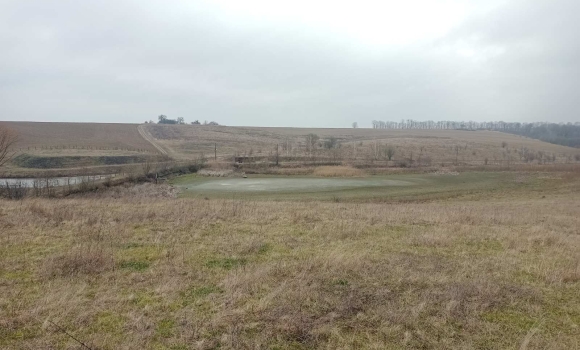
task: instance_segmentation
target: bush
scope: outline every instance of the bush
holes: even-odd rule
[[[403,168],[407,168],[409,165],[407,161],[408,160],[401,160],[396,163],[397,166]]]

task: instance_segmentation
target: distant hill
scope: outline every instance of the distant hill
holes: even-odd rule
[[[205,157],[213,157],[216,145],[218,156],[230,158],[235,155],[259,157],[272,156],[276,151],[277,144],[280,156],[309,158],[314,152],[317,157],[365,160],[385,160],[388,147],[394,150],[393,160],[406,160],[415,161],[420,157],[426,162],[433,164],[460,162],[484,164],[486,158],[489,163],[505,161],[518,162],[564,162],[575,161],[575,156],[580,153],[578,149],[544,142],[525,137],[494,131],[395,129],[371,129],[355,128],[333,129],[246,127],[238,127],[199,125],[170,125],[148,124],[143,126],[148,132],[174,159],[192,159],[199,156],[203,153]],[[319,138],[312,151],[307,143],[308,134],[315,134]],[[326,147],[334,140],[335,148],[330,149]]]
[[[463,164],[468,165],[516,163],[561,163],[576,162],[580,157],[580,150],[512,134],[494,131],[398,129],[330,128],[302,128],[238,127],[202,125],[64,123],[2,122],[19,133],[18,152],[22,156],[11,164],[16,167],[39,167],[43,168],[85,166],[104,164],[126,164],[148,160],[157,161],[167,156],[176,160],[196,160],[202,156],[208,159],[213,158],[216,147],[218,159],[229,161],[235,156],[258,161],[274,157],[277,152],[282,162],[341,161],[372,165],[385,163],[391,153],[391,160],[388,164],[394,166]]]

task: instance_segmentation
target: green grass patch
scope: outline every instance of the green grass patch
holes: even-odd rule
[[[150,267],[150,263],[145,261],[123,261],[119,263],[119,267],[121,268],[128,269],[141,272],[145,270]]]
[[[166,318],[164,319],[163,319],[157,323],[155,333],[157,337],[165,338],[169,338],[173,336],[174,334],[175,321],[172,319]]]
[[[534,319],[522,312],[515,310],[510,309],[506,310],[496,310],[485,313],[482,316],[483,320],[493,323],[499,324],[508,329],[511,329],[515,331],[527,331],[535,325],[536,321]]]
[[[266,243],[263,244],[259,246],[257,253],[260,254],[265,254],[272,250],[272,246],[270,244]]]
[[[107,311],[97,314],[92,328],[96,332],[104,332],[114,334],[122,334],[125,323],[125,319],[120,315],[112,312]]]
[[[147,291],[139,291],[131,295],[130,299],[131,303],[140,307],[143,307],[153,305],[159,302],[160,301],[160,297],[156,296],[153,292]]]
[[[138,261],[144,261],[151,262],[157,260],[161,255],[163,251],[156,246],[150,245],[144,245],[136,243],[129,243],[125,248],[117,253],[119,259],[131,260]]]

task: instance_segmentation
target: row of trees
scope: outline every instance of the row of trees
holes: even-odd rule
[[[179,117],[176,119],[170,119],[165,115],[159,115],[158,118],[158,124],[185,124],[184,118],[183,117]],[[207,120],[202,123],[198,120],[196,120],[190,123],[193,125],[208,125],[215,126],[219,125],[217,122],[213,121],[208,122]],[[149,121],[144,123],[153,123],[153,121]]]
[[[580,147],[580,122],[572,123],[558,123],[537,122],[531,123],[509,122],[498,121],[486,122],[464,121],[418,121],[410,119],[404,120],[404,119],[399,122],[391,121],[380,121],[372,120],[372,127],[375,129],[439,129],[462,130],[492,130],[510,133],[537,139],[547,142],[574,147]]]
[[[170,119],[165,115],[159,115],[158,118],[158,124],[185,124],[184,119],[183,117],[179,117],[176,119]]]
[[[515,130],[523,130],[533,128],[539,128],[546,127],[551,128],[555,127],[567,129],[571,129],[580,128],[580,122],[572,123],[558,123],[538,122],[528,123],[512,122],[494,121],[486,122],[464,121],[418,121],[411,119],[403,119],[399,122],[395,121],[382,121],[372,120],[372,127],[376,129],[454,129],[477,130],[498,130],[502,131]]]

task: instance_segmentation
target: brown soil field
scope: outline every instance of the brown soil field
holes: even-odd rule
[[[18,151],[33,154],[52,155],[66,153],[66,155],[87,155],[86,152],[110,155],[122,155],[129,151],[133,151],[157,153],[156,148],[138,133],[138,124],[115,124],[93,123],[56,123],[34,122],[1,122],[6,126],[16,131],[20,137],[16,146]]]

